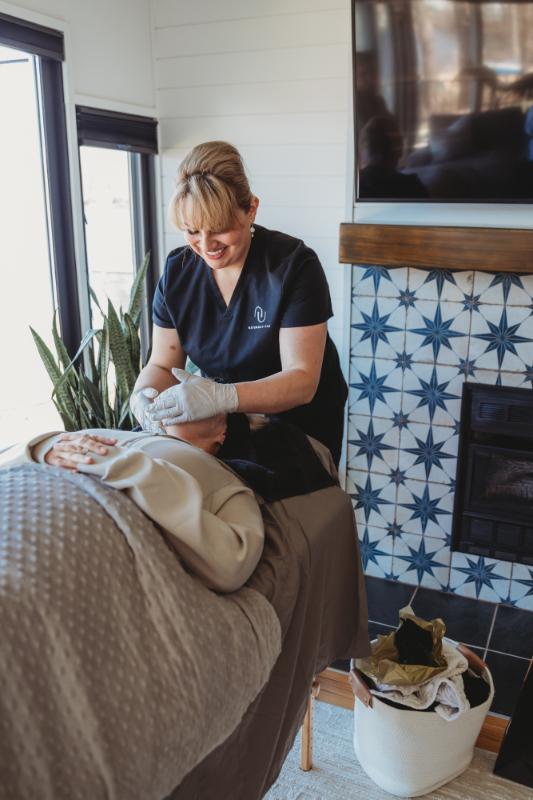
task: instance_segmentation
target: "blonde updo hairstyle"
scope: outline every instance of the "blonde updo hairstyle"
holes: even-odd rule
[[[169,213],[171,222],[181,229],[192,227],[195,231],[204,230],[217,233],[230,229],[234,226],[238,208],[246,212],[250,209],[252,194],[240,154],[234,146],[224,141],[212,141],[196,145],[179,165],[175,190],[170,202]]]

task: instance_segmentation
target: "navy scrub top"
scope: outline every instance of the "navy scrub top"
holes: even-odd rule
[[[170,253],[155,293],[153,305],[153,322],[160,327],[175,328],[184,351],[204,375],[219,381],[233,383],[257,380],[281,371],[279,347],[279,328],[306,326],[325,322],[333,315],[326,277],[316,254],[301,241],[285,234],[256,225],[249,252],[228,306],[221,295],[210,267],[186,245]],[[312,401],[278,415],[287,419],[329,447],[338,466],[342,444],[344,406],[348,391],[342,373],[336,348],[328,334],[318,389]]]

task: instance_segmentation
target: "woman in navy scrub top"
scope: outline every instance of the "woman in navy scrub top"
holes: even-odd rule
[[[299,239],[254,224],[259,200],[251,193],[238,150],[226,142],[210,142],[196,146],[180,165],[176,190],[171,203],[171,215],[176,225],[183,231],[187,245],[170,252],[156,291],[153,306],[153,345],[150,359],[138,377],[131,403],[133,412],[144,429],[155,431],[159,425],[204,418],[220,413],[236,411],[283,416],[329,447],[338,466],[342,443],[344,409],[347,391],[335,347],[327,332],[327,320],[333,315],[326,277],[316,254]],[[187,355],[200,368],[203,378],[183,372]]]

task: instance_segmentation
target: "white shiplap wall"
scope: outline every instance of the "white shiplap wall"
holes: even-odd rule
[[[165,205],[170,195],[178,162],[194,144],[211,139],[226,139],[238,147],[247,166],[253,191],[261,199],[257,222],[302,238],[319,253],[328,278],[335,314],[329,329],[342,354],[346,329],[345,275],[348,268],[338,264],[338,224],[347,218],[348,142],[350,104],[350,12],[348,0],[154,0],[154,48],[158,115],[160,119],[162,191]],[[164,208],[164,249],[168,251],[182,243],[182,236],[169,226]]]

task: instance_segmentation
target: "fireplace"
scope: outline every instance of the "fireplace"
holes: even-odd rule
[[[533,566],[533,392],[528,389],[465,383],[463,387],[457,478],[452,533],[452,549]]]

